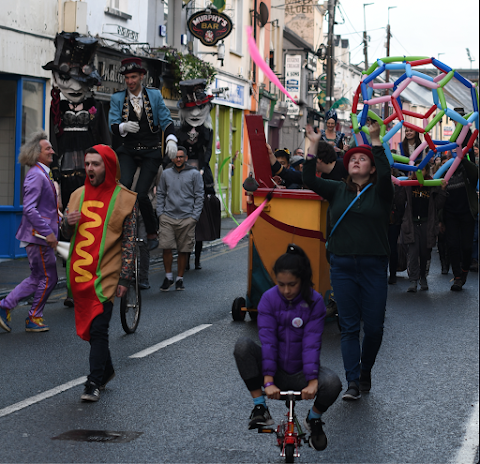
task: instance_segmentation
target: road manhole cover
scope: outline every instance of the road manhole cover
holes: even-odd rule
[[[139,437],[143,432],[112,431],[95,430],[72,430],[52,438],[54,440],[66,440],[90,442],[124,443],[129,442]]]

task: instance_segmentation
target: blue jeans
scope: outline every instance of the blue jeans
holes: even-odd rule
[[[360,374],[360,370],[370,371],[373,366],[382,341],[387,294],[387,278],[388,256],[342,256],[331,254],[330,265],[331,280],[337,306],[341,331],[341,347],[347,381],[358,381]],[[362,320],[364,334],[362,348],[360,348],[360,329]]]

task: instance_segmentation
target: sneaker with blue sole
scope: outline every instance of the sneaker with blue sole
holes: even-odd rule
[[[10,310],[0,306],[0,327],[6,331],[7,332],[11,332],[11,328],[9,324],[8,323],[10,320]]]
[[[43,318],[41,317],[30,317],[30,316],[26,318],[26,332],[44,332],[49,331],[49,326],[45,324]]]

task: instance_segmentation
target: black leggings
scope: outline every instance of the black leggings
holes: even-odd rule
[[[249,338],[242,337],[237,340],[234,350],[234,355],[239,372],[249,391],[261,389],[263,385],[262,362],[262,356],[261,347]],[[334,403],[342,388],[341,382],[338,376],[331,370],[320,366],[318,378],[318,389],[314,404],[317,410],[323,413]],[[308,385],[308,384],[302,371],[295,374],[288,374],[279,368],[274,378],[275,385],[282,390],[295,390],[300,391]]]

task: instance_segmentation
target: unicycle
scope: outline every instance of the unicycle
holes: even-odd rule
[[[139,243],[144,241],[136,236],[135,240],[134,255],[134,278],[128,287],[126,295],[121,298],[120,307],[121,324],[124,330],[127,334],[131,334],[135,332],[139,323],[141,311],[141,294],[138,283],[139,283],[139,262],[140,256]]]

